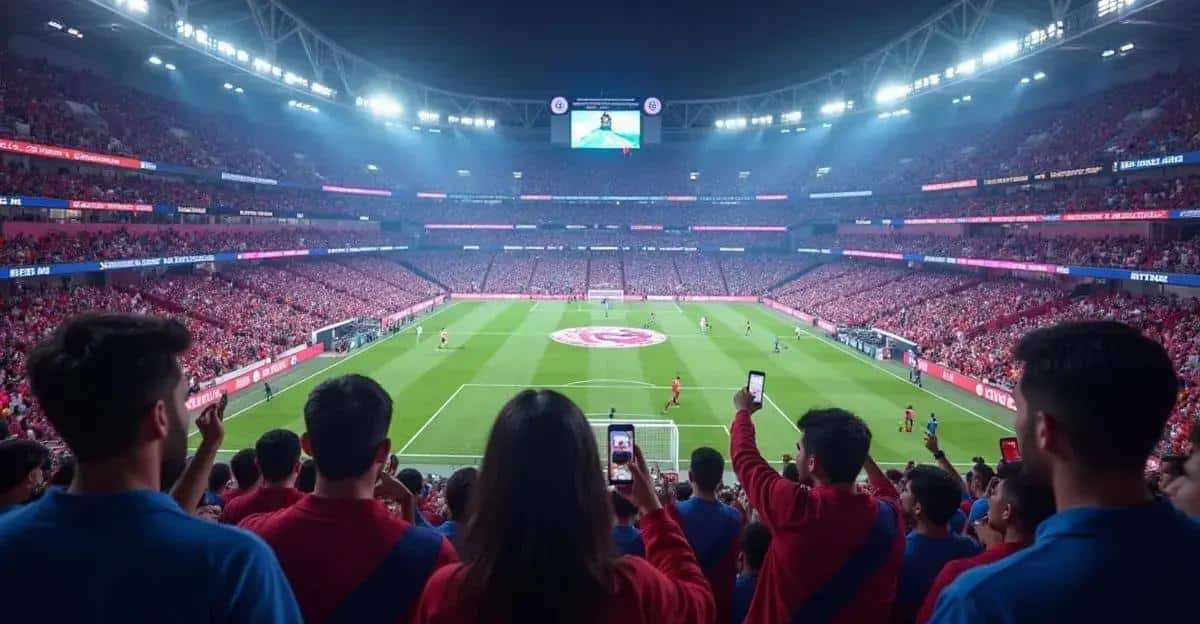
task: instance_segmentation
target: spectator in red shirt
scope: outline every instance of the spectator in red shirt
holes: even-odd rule
[[[453,548],[443,536],[392,513],[375,495],[378,482],[381,495],[398,500],[409,518],[414,511],[414,497],[399,481],[382,471],[390,453],[391,398],[377,382],[361,375],[349,375],[324,381],[311,392],[304,409],[306,432],[302,439],[304,451],[313,457],[316,473],[315,491],[288,508],[247,518],[242,526],[260,535],[274,549],[295,593],[306,622],[409,622],[422,588],[435,569],[458,560]]]
[[[303,494],[294,487],[300,464],[300,439],[294,432],[283,429],[276,429],[264,433],[257,442],[255,448],[256,462],[262,475],[262,484],[252,491],[226,504],[221,516],[221,521],[230,524],[237,524],[252,514],[271,512],[290,506],[302,498]]]
[[[237,498],[248,493],[258,486],[261,477],[261,473],[258,467],[256,454],[254,448],[241,449],[230,459],[230,467],[236,484],[235,488],[227,489],[222,495],[227,505]]]
[[[679,526],[663,508],[653,488],[641,451],[634,447],[633,484],[628,497],[644,514],[641,520],[647,559],[614,556],[610,527],[611,509],[594,437],[581,410],[565,396],[549,390],[524,390],[502,407],[490,434],[471,501],[474,512],[465,539],[471,562],[440,569],[427,584],[418,607],[418,623],[462,623],[484,621],[496,623],[553,622],[632,624],[711,623],[716,616],[712,592]]]
[[[941,592],[965,571],[997,561],[1032,544],[1039,524],[1055,512],[1053,493],[1047,482],[1025,469],[1021,461],[1005,463],[999,472],[999,479],[990,491],[988,515],[976,524],[976,530],[987,549],[982,553],[973,557],[950,561],[944,566],[931,585],[916,619],[918,624],[928,622]]]
[[[838,408],[810,410],[796,424],[801,433],[796,463],[802,480],[811,477],[816,486],[810,488],[784,479],[768,464],[757,448],[751,414],[761,408],[744,388],[733,399],[737,412],[732,425],[731,452],[734,470],[748,497],[772,535],[767,557],[760,574],[746,622],[761,624],[800,621],[865,624],[887,622],[893,604],[904,550],[904,536],[898,492],[869,455],[871,433],[861,418]],[[863,492],[855,485],[856,476],[865,468],[873,494]]]

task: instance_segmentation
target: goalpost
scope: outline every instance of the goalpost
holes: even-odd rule
[[[618,417],[612,420],[604,419],[588,419],[602,460],[606,461],[608,443],[607,438],[607,428],[610,423],[633,423],[635,430],[635,442],[641,449],[648,466],[657,466],[662,471],[672,471],[679,474],[679,429],[675,422],[670,420],[652,420],[622,419]]]
[[[625,295],[624,291],[619,289],[589,289],[587,292],[587,302],[592,305],[588,306],[593,310],[599,310],[602,301],[607,300],[611,309],[616,304],[623,303]]]

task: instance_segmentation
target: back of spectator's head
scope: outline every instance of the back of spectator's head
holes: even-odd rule
[[[389,395],[378,383],[368,377],[352,374],[325,380],[309,394],[304,410],[306,432],[304,436],[305,450],[314,460],[316,471],[321,477],[335,481],[363,477],[374,467],[382,469],[390,451],[390,439],[386,436],[391,422],[393,404]]]
[[[471,554],[457,599],[467,612],[483,612],[501,622],[566,621],[580,613],[594,613],[608,601],[615,561],[611,535],[612,512],[595,438],[583,412],[568,397],[551,390],[524,390],[501,407],[489,435],[476,484],[470,500],[470,529],[465,536],[465,550]],[[534,488],[538,504],[521,504]],[[553,583],[554,591],[547,591],[547,583]]]
[[[264,481],[270,483],[276,483],[286,480],[297,472],[301,451],[300,437],[295,433],[285,429],[273,429],[261,435],[255,445],[256,460]]]
[[[689,474],[689,479],[697,491],[708,493],[714,492],[722,479],[725,467],[725,461],[722,455],[715,449],[708,447],[701,447],[694,450],[691,455]]]
[[[424,477],[419,470],[412,468],[406,468],[399,471],[397,478],[413,495],[419,497],[422,495],[424,486]]]
[[[624,496],[616,491],[610,491],[610,498],[614,514],[616,518],[622,521],[628,521],[633,519],[637,515],[638,509]]]
[[[473,467],[465,467],[454,472],[447,481],[445,487],[445,501],[450,513],[450,519],[461,522],[468,519],[469,503],[473,487],[478,477],[478,470]]]
[[[176,358],[190,346],[190,332],[178,321],[138,315],[110,313],[80,316],[66,322],[30,353],[28,369],[32,390],[47,417],[82,465],[117,458],[135,452],[141,445],[161,443],[160,459],[166,464],[181,464],[187,456],[186,396],[187,386]]]
[[[20,504],[29,500],[44,483],[44,467],[49,457],[49,451],[37,441],[22,439],[9,439],[0,442],[0,499],[7,500],[11,504]]]
[[[958,508],[963,494],[962,487],[954,477],[940,467],[925,465],[918,465],[908,473],[906,487],[901,496],[901,503],[904,511],[919,522],[923,520],[931,526],[945,526]]]
[[[885,471],[885,475],[893,484],[898,485],[900,484],[904,477],[904,473],[897,469],[893,468]]]
[[[800,472],[798,466],[795,462],[787,462],[784,466],[782,472],[782,477],[795,483],[799,483],[801,480]]]
[[[679,482],[675,484],[675,497],[677,502],[683,502],[690,499],[693,494],[693,488],[690,482]]]
[[[302,462],[294,487],[299,491],[306,493],[311,493],[315,490],[316,475],[315,462],[311,459],[307,459]]]
[[[230,460],[230,466],[233,476],[237,483],[238,489],[248,489],[257,484],[261,476],[258,466],[256,453],[254,449],[250,448],[246,448],[238,451]]]
[[[771,539],[771,534],[765,525],[759,522],[753,522],[746,525],[743,530],[741,544],[741,557],[743,564],[743,572],[756,572],[762,567]]]
[[[981,497],[986,495],[987,489],[996,473],[994,469],[980,458],[974,458],[974,463],[968,474],[967,485],[973,495],[977,497]]]
[[[998,475],[999,481],[989,500],[988,523],[994,529],[1002,533],[1014,525],[1027,537],[1031,538],[1036,532],[1038,525],[1056,512],[1053,489],[1045,478],[1032,471],[1021,461],[1007,462]]]
[[[225,488],[230,480],[232,473],[230,466],[222,462],[218,462],[213,465],[210,471],[208,482],[208,490],[218,494]]]
[[[812,409],[799,419],[796,426],[803,432],[799,449],[801,452],[796,461],[802,480],[810,476],[821,483],[844,484],[853,483],[864,465],[870,447],[871,433],[865,423],[851,412],[839,408]]]
[[[1115,321],[1072,322],[1034,331],[1021,340],[1013,354],[1025,365],[1016,392],[1018,411],[1015,422],[1024,460],[1035,470],[1044,471],[1052,462],[1070,465],[1085,473],[1142,472],[1147,456],[1160,437],[1175,402],[1179,383],[1171,361],[1162,345],[1142,335],[1138,330]]]

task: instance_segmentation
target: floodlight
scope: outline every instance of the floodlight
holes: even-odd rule
[[[456,124],[460,122],[460,117],[452,115],[447,118],[448,123],[452,124]]]
[[[147,0],[116,0],[115,4],[119,7],[124,8],[130,12],[144,14],[148,12],[149,8]]]
[[[1120,52],[1124,53],[1134,50],[1135,46],[1132,42],[1128,42],[1119,48]]]
[[[981,58],[983,64],[989,65],[1013,58],[1019,53],[1019,42],[1016,40],[1010,40],[999,45],[985,52]]]
[[[310,87],[311,91],[322,97],[331,98],[334,94],[336,90],[317,82],[313,82]]]
[[[177,69],[175,65],[171,63],[166,63],[164,66],[166,70],[170,71],[174,71]]]
[[[828,116],[831,115],[837,115],[846,111],[846,103],[843,101],[834,101],[822,105],[820,109],[821,113]]]
[[[1032,80],[1028,77],[1022,77],[1020,80],[1020,84],[1025,85],[1025,84],[1029,84]]]
[[[148,58],[148,62],[153,65],[162,65],[163,61],[156,55],[153,55]]]
[[[47,22],[47,26],[52,28],[56,30],[63,30],[64,26],[60,23],[56,21],[52,20]]]
[[[379,170],[378,166],[374,164],[369,163],[366,165],[366,169],[373,172]]]
[[[1033,79],[1036,80],[1041,80],[1046,78],[1046,74],[1043,72],[1039,71],[1033,75]]]
[[[889,85],[880,88],[875,95],[875,99],[877,103],[889,103],[904,99],[911,93],[912,89],[911,85]]]
[[[822,122],[822,128],[831,128],[832,126],[832,124],[828,122],[824,122],[823,124]]]
[[[244,89],[241,87],[237,87],[233,90],[238,94],[242,94],[244,93]]]
[[[715,121],[715,127],[719,129],[724,129],[726,124],[725,120],[721,119],[719,119]]]
[[[206,31],[202,30],[196,30],[194,34],[195,40],[202,45],[207,45],[208,41],[208,35]]]
[[[958,104],[962,101],[961,98],[954,98],[952,101],[953,104]]]
[[[223,83],[223,88],[226,90],[233,90],[234,87],[235,86],[228,82]]]
[[[238,49],[236,52],[236,58],[239,62],[244,63],[248,63],[250,60],[249,54],[246,51]]]
[[[1108,58],[1114,56],[1116,53],[1116,51],[1112,49],[1106,49],[1101,54],[1102,58]]]
[[[786,112],[781,115],[781,121],[785,123],[798,123],[802,118],[802,111],[797,111]]]
[[[969,59],[958,64],[955,68],[957,74],[971,74],[975,72],[977,65],[977,61],[974,59]]]
[[[77,38],[82,39],[84,35],[80,31],[72,27],[70,27],[65,31],[69,34]]]
[[[418,118],[421,122],[430,123],[437,123],[440,119],[440,114],[434,111],[422,110],[418,112]]]
[[[965,102],[971,102],[972,100],[972,96],[970,95],[966,95],[962,97],[962,101]]]
[[[494,128],[496,124],[496,120],[492,118],[488,118],[486,121],[486,127],[489,128]]]

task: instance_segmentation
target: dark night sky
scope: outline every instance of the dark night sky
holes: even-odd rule
[[[799,81],[823,73],[874,49],[911,28],[947,4],[947,0],[732,1],[716,3],[701,1],[632,2],[627,0],[492,2],[464,1],[288,0],[287,4],[343,46],[397,73],[443,88],[500,95],[539,96],[551,93],[625,95],[656,94],[665,97],[704,97]]]

